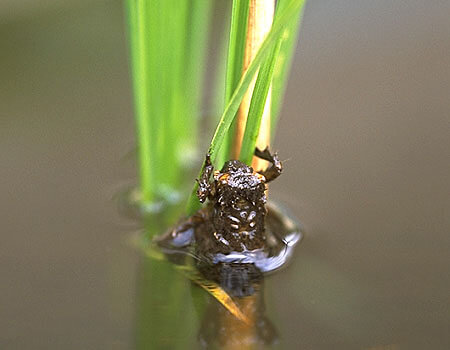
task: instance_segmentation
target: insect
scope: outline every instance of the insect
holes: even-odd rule
[[[247,251],[263,248],[266,240],[265,234],[266,198],[266,184],[279,176],[282,171],[282,165],[276,154],[272,155],[267,148],[263,152],[256,148],[255,155],[260,158],[270,162],[269,168],[261,172],[256,172],[249,166],[237,160],[227,161],[221,170],[214,171],[209,155],[206,156],[205,167],[198,181],[199,186],[197,192],[197,196],[202,203],[208,199],[210,208],[209,212],[212,234],[216,247],[212,247],[209,243],[205,248],[226,254],[234,251],[238,252]],[[202,237],[203,241],[208,237]]]
[[[240,297],[253,294],[264,273],[273,271],[284,265],[292,254],[294,247],[301,237],[300,231],[295,221],[284,213],[275,205],[267,202],[266,193],[267,183],[277,178],[282,173],[282,165],[276,154],[271,154],[268,149],[261,151],[256,148],[255,155],[269,162],[269,167],[265,171],[257,172],[251,167],[237,160],[228,160],[220,170],[215,170],[208,155],[206,155],[205,166],[199,178],[197,195],[201,203],[208,201],[206,206],[190,217],[181,219],[178,224],[163,235],[156,238],[156,242],[168,259],[179,265],[186,264],[186,257],[193,257],[197,268],[206,279],[217,282],[227,292],[234,296]]]

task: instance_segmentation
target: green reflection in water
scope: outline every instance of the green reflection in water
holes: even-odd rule
[[[196,338],[196,331],[198,327],[198,318],[191,302],[189,283],[182,275],[175,273],[171,265],[165,261],[160,261],[146,257],[141,260],[138,276],[137,297],[137,302],[136,349],[180,349],[195,348]]]
[[[239,298],[228,293],[214,282],[206,279],[190,264],[180,265],[173,264],[166,260],[164,255],[151,244],[147,245],[141,240],[141,247],[145,255],[141,262],[141,267],[138,277],[137,333],[136,338],[137,349],[196,349],[200,347],[210,349],[258,349],[273,348],[278,342],[277,332],[265,314],[264,291],[264,284],[260,281],[254,285],[254,294]]]

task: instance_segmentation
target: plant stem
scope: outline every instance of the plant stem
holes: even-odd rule
[[[275,0],[250,0],[245,52],[243,68],[243,72],[245,72],[255,56],[258,50],[271,28],[275,9]],[[232,159],[238,159],[241,151],[242,141],[246,127],[247,117],[255,84],[256,78],[254,78],[242,101],[237,117],[235,134],[232,149]],[[257,142],[258,147],[263,149],[270,144],[270,90],[269,90],[262,118],[262,124]],[[257,160],[254,165],[258,168],[262,165]]]
[[[223,141],[226,136],[231,124],[235,118],[236,113],[246,91],[250,85],[259,67],[270,52],[279,41],[280,36],[286,24],[296,16],[300,7],[304,5],[305,0],[290,0],[284,9],[277,14],[270,32],[264,40],[253,60],[239,82],[223,113],[213,136],[208,151],[214,165],[218,151],[222,145]],[[202,207],[196,195],[198,184],[195,184],[192,190],[191,195],[188,201],[186,210],[188,215],[192,215],[196,211]],[[199,176],[203,171],[205,164],[204,162],[199,172]]]
[[[249,11],[249,0],[233,0],[231,19],[229,42],[228,43],[228,49],[225,86],[225,105],[227,105],[241,77],[244,70],[244,59]],[[236,122],[235,120],[230,127],[230,129],[220,149],[216,165],[221,168],[225,162],[231,158],[231,146],[233,143],[235,126]]]
[[[153,203],[166,200],[180,187],[183,170],[188,163],[197,139],[197,130],[199,126],[199,113],[202,90],[204,60],[212,0],[126,0],[126,4],[130,45],[130,58],[133,86],[135,112],[137,132],[141,202],[146,206]]]
[[[145,28],[149,25],[145,15],[144,3],[141,1],[134,1],[130,0],[129,3],[130,28],[133,81],[135,96],[137,131],[137,136],[139,145],[138,149],[139,159],[142,200],[148,202],[153,201],[155,179],[152,170],[155,163],[154,156],[151,152],[153,147],[152,140],[149,136],[152,132],[151,119],[147,117],[149,108],[147,72],[148,66],[145,58],[149,53],[148,41],[145,40],[146,33]]]
[[[254,168],[258,170],[263,167],[257,167],[261,164],[255,161],[260,159],[254,156],[256,144],[259,136],[260,138],[260,145],[257,147],[262,150],[268,146],[269,139],[267,129],[265,133],[260,133],[260,129],[262,128],[262,120],[264,116],[264,112],[268,111],[270,107],[268,104],[269,100],[267,98],[271,87],[274,70],[278,57],[280,49],[281,39],[279,39],[278,43],[273,49],[271,54],[261,66],[257,77],[250,104],[240,152],[239,160],[247,164],[252,164]],[[270,119],[265,120],[266,130]]]

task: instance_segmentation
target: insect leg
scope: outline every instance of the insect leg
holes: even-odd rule
[[[197,179],[198,184],[197,195],[201,203],[204,203],[206,199],[210,196],[213,189],[211,184],[209,180],[210,180],[211,175],[213,172],[214,168],[211,162],[210,155],[206,153],[206,156],[203,170],[201,174],[199,179]]]
[[[259,172],[266,177],[266,182],[270,182],[276,178],[281,174],[282,170],[282,164],[278,157],[277,152],[272,155],[267,147],[266,149],[262,151],[257,148],[255,148],[255,156],[256,156],[271,163],[271,166],[264,171]]]

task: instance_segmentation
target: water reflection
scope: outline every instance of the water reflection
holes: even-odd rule
[[[245,316],[245,320],[239,320],[227,309],[220,304],[214,298],[208,297],[207,306],[204,311],[200,328],[198,334],[198,339],[201,346],[205,349],[217,348],[226,349],[259,349],[263,347],[273,346],[278,340],[278,336],[274,326],[265,314],[264,287],[262,280],[249,284],[247,280],[244,285],[236,284],[236,291],[230,291],[240,295],[244,289],[251,292],[244,296],[237,297],[233,295],[235,304]]]
[[[141,260],[138,278],[136,315],[136,349],[194,349],[200,347],[204,349],[258,349],[272,346],[278,342],[278,336],[274,326],[265,314],[264,281],[260,273],[243,264],[228,266],[222,271],[223,280],[221,284],[216,283],[194,269],[180,268],[152,252]]]
[[[139,294],[137,336],[137,349],[160,348],[175,349],[179,348],[232,349],[257,349],[269,347],[277,343],[278,337],[275,328],[265,314],[264,287],[264,276],[286,265],[301,237],[299,226],[277,206],[270,204],[266,224],[266,230],[274,240],[269,250],[259,251],[246,251],[208,259],[198,253],[195,248],[195,225],[182,225],[183,231],[176,228],[168,231],[167,235],[151,240],[146,240],[144,235],[139,237],[139,245],[148,256],[142,263],[138,289]]]
[[[135,348],[139,350],[156,349],[195,349],[197,341],[193,335],[198,331],[198,316],[192,305],[189,285],[190,283],[183,275],[176,273],[170,263],[147,257],[143,257],[140,262],[137,283],[136,309]]]

